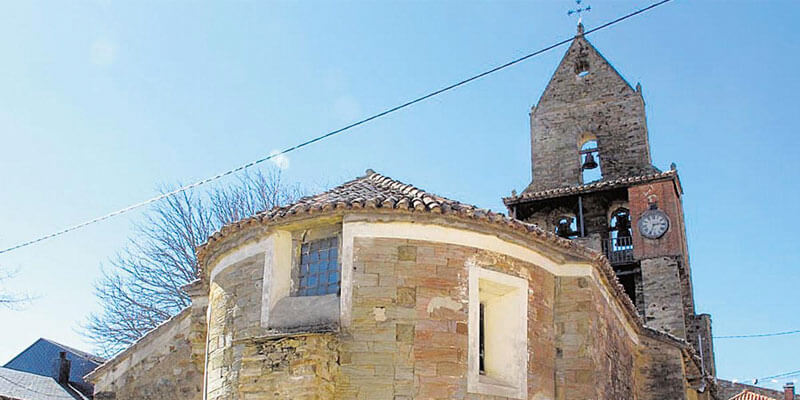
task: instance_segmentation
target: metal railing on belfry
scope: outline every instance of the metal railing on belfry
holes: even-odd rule
[[[606,239],[602,241],[602,248],[604,253],[612,265],[624,264],[634,261],[633,246],[632,237],[628,236],[618,237]]]

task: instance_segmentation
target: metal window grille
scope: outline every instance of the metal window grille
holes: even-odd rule
[[[332,237],[308,242],[301,245],[301,250],[299,268],[299,282],[297,296],[303,296],[323,295],[328,294],[339,293],[340,285],[340,271],[338,257],[338,237]]]

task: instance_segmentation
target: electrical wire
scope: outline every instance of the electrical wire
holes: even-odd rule
[[[277,157],[346,131],[428,99],[469,83],[571,42],[575,37],[573,36],[531,53],[460,81],[378,113],[338,129],[275,153],[213,176],[162,194],[107,214],[55,232],[0,250],[0,254],[5,253],[50,239],[131,211],[200,186],[209,183]],[[630,13],[586,31],[582,34],[585,36],[616,24],[667,3],[673,0],[662,0],[646,7]]]
[[[743,383],[748,382],[752,384],[757,384],[761,381],[768,380],[773,380],[779,378],[787,378],[791,377],[800,376],[800,370],[797,370],[784,373],[759,378],[745,379],[741,380],[737,379],[732,380],[732,382],[737,383]]]
[[[757,378],[761,380],[762,380],[778,378],[782,378],[795,376],[800,375],[800,370],[796,370],[794,371],[788,372],[780,374],[770,376],[761,378]]]
[[[788,335],[796,334],[800,333],[800,330],[789,331],[772,333],[741,335],[717,336],[713,336],[713,339],[728,339],[749,338],[770,337]]]

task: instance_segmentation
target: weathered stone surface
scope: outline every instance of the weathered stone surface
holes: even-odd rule
[[[580,36],[571,45],[554,74],[538,103],[531,111],[531,136],[532,182],[526,190],[531,191],[578,185],[582,183],[582,160],[579,154],[580,146],[587,140],[596,138],[603,179],[614,179],[625,176],[641,175],[652,172],[643,98],[640,91],[632,88],[590,43]],[[583,76],[582,71],[589,72]]]
[[[246,350],[245,339],[260,335],[263,331],[260,325],[261,303],[263,276],[264,254],[259,253],[230,266],[216,276],[210,285],[207,358],[208,379],[206,385],[209,400],[218,399],[237,399],[242,369],[242,356]]]
[[[268,328],[287,332],[301,329],[317,331],[335,329],[339,324],[339,297],[335,294],[321,296],[308,296],[286,297],[277,302],[271,311]]]
[[[91,378],[95,383],[96,399],[134,400],[159,400],[163,399],[192,400],[202,399],[203,379],[203,353],[205,345],[205,336],[202,332],[205,317],[202,306],[196,309],[188,308],[172,319],[159,327],[130,348],[103,367],[103,371]]]
[[[642,337],[642,344],[639,349],[639,354],[636,361],[636,376],[638,399],[643,400],[678,400],[687,399],[686,378],[684,372],[684,367],[681,354],[681,350],[662,341],[645,337]]]
[[[556,363],[556,399],[584,398],[589,399],[626,399],[634,397],[634,363],[636,348],[630,335],[618,322],[610,306],[600,292],[599,288],[583,277],[577,278],[560,277],[556,281],[556,291],[555,324],[557,332],[555,345],[557,350]]]
[[[680,279],[678,269],[678,260],[670,257],[661,257],[657,258],[641,260],[641,264],[645,310],[645,322],[649,327],[669,333],[680,338],[686,338],[686,330]]]

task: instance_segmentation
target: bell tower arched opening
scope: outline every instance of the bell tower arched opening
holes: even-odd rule
[[[602,169],[600,163],[600,159],[597,139],[593,136],[584,135],[579,146],[579,155],[581,168],[580,183],[585,184],[601,180],[602,178]]]

